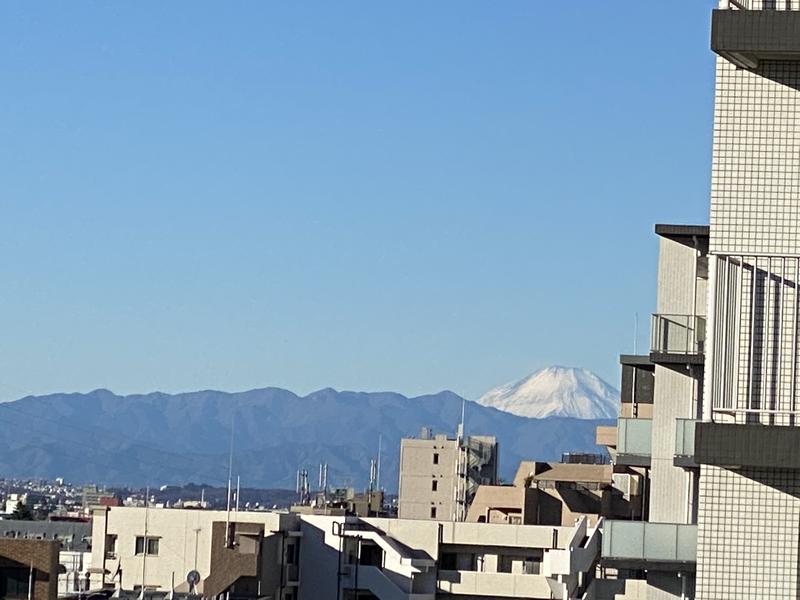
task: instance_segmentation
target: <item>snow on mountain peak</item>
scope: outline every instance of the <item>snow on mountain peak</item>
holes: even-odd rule
[[[585,369],[559,366],[552,366],[540,370],[518,381],[504,385],[489,391],[479,399],[478,403],[520,416],[539,418],[554,416],[572,417],[584,419],[614,418],[618,415],[619,392],[592,372]]]

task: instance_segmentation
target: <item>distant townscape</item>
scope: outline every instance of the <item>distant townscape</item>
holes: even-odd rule
[[[590,386],[574,390],[575,377],[598,379],[582,370],[559,369],[557,377],[547,377],[545,390],[534,384],[526,388],[528,412],[536,413],[536,419],[489,408],[449,392],[413,398],[390,392],[368,393],[324,389],[302,397],[275,387],[236,393],[204,391],[173,395],[157,393],[121,397],[105,389],[83,394],[55,394],[0,404],[0,471],[18,477],[52,479],[59,476],[75,482],[96,482],[114,486],[179,485],[196,481],[224,487],[227,478],[231,421],[235,430],[234,469],[247,487],[294,489],[297,468],[314,468],[321,462],[328,463],[331,483],[344,486],[365,487],[369,478],[369,465],[382,441],[382,483],[389,492],[397,492],[400,439],[417,434],[424,426],[437,431],[454,431],[464,406],[467,431],[493,432],[503,449],[498,470],[502,478],[510,481],[520,460],[534,456],[553,461],[568,451],[598,452],[594,437],[595,426],[610,416],[605,402],[610,386],[599,388],[603,395]],[[566,396],[580,400],[561,409],[552,409]],[[518,406],[525,403],[525,395],[518,394]],[[114,428],[110,424],[124,424],[124,429]],[[26,436],[13,435],[17,431],[26,431]]]

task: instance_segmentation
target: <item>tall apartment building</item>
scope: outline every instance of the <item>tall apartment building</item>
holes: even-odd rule
[[[723,0],[712,16],[711,48],[717,55],[710,227],[661,226],[658,307],[653,319],[652,350],[648,357],[637,357],[635,368],[653,369],[651,418],[623,405],[614,451],[617,463],[638,465],[650,476],[649,520],[641,523],[607,521],[604,526],[601,564],[617,573],[619,590],[642,589],[646,598],[763,599],[800,597],[800,427],[798,393],[800,294],[800,2],[796,0]]]
[[[494,485],[497,481],[497,440],[492,436],[473,436],[449,438],[444,434],[431,435],[430,430],[424,429],[419,438],[405,438],[401,442],[400,473],[398,503],[398,517],[404,519],[419,519],[449,521],[465,521],[468,508],[479,485]]]
[[[641,475],[643,482],[642,520],[605,520],[601,562],[608,576],[595,584],[595,598],[693,598],[695,589],[699,471],[692,452],[685,449],[703,409],[703,383],[707,347],[708,263],[709,228],[705,226],[657,225],[655,231],[659,238],[658,284],[656,310],[652,317],[651,348],[647,355],[624,355],[619,358],[622,367],[620,418],[615,432],[599,427],[597,441],[609,446],[616,470],[625,467]]]
[[[697,593],[699,599],[757,597],[762,599],[796,597],[800,594],[800,430],[798,420],[798,286],[800,271],[800,3],[796,0],[729,0],[712,14],[712,49],[718,54],[714,127],[711,203],[709,337],[702,422],[695,429],[695,460],[700,466]]]

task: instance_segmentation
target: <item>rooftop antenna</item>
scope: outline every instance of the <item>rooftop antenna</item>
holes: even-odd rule
[[[236,495],[235,496],[235,512],[237,512],[237,514],[239,510],[240,498],[240,477],[237,473]]]
[[[638,355],[638,312],[635,312],[634,325],[634,355]]]
[[[232,474],[234,441],[234,418],[235,414],[233,411],[231,415],[230,442],[227,493],[226,522],[225,541],[225,546],[229,546],[230,522],[231,500]]]
[[[377,489],[380,489],[381,460],[382,448],[382,434],[379,434],[378,449],[377,461],[376,470],[376,485]]]
[[[149,498],[149,485],[146,489],[144,523],[144,535],[142,561],[142,583],[141,587],[140,600],[144,600],[146,592],[145,577],[146,579],[146,557],[148,553],[148,520]]]
[[[462,398],[461,415],[461,419],[459,424],[457,428],[457,438],[460,444],[464,436],[465,409],[465,404],[466,400]]]

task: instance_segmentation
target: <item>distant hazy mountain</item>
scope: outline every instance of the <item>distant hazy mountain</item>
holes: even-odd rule
[[[538,371],[519,381],[507,384],[490,391],[477,401],[482,405],[492,407],[516,415],[534,418],[544,418],[556,416],[584,419],[613,418],[617,416],[619,404],[619,392],[592,372],[584,369],[553,366]]]
[[[84,394],[58,394],[27,398],[0,405],[0,476],[66,478],[71,481],[145,485],[177,484],[189,482],[225,485],[232,414],[235,418],[234,475],[241,474],[242,486],[294,488],[296,471],[300,466],[309,469],[311,481],[315,483],[319,462],[328,462],[330,484],[364,486],[368,478],[370,459],[377,455],[379,433],[383,436],[382,484],[391,492],[397,488],[400,437],[417,435],[423,425],[452,435],[460,416],[462,399],[451,391],[411,399],[395,393],[360,393],[323,389],[302,398],[284,389],[270,388],[237,393],[203,391],[173,395],[157,393],[121,397],[103,389]],[[563,451],[595,451],[594,431],[597,422],[555,417],[542,420],[523,418],[468,402],[466,413],[466,433],[497,435],[500,443],[500,467],[502,476],[511,480],[519,459],[557,459]]]

